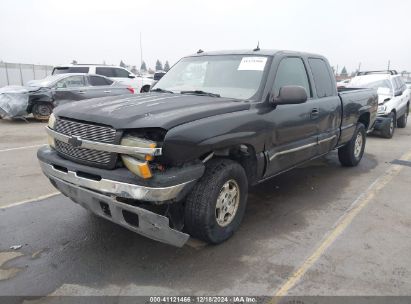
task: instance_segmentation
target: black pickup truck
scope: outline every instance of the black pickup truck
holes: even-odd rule
[[[330,65],[323,56],[289,51],[255,50],[251,51],[202,52],[183,58],[146,95],[108,97],[64,105],[57,108],[49,121],[47,129],[50,146],[39,148],[38,156],[43,172],[57,189],[77,203],[100,216],[147,237],[176,246],[183,246],[190,235],[210,243],[220,243],[232,236],[239,226],[244,215],[249,187],[336,149],[342,166],[357,166],[363,155],[367,131],[371,130],[376,118],[378,100],[376,91],[369,89],[348,89],[338,92]]]

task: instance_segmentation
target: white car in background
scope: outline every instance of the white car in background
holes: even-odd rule
[[[373,88],[377,89],[378,96],[379,100],[378,105],[378,116],[374,128],[375,132],[376,131],[386,138],[391,138],[393,135],[396,127],[405,128],[407,121],[410,105],[410,92],[402,78],[396,71],[391,70],[387,71],[378,71],[360,72],[353,78],[351,80],[349,87],[365,88]]]
[[[349,84],[351,80],[352,79],[347,79],[339,81],[337,83],[337,88],[346,88]]]
[[[58,74],[69,73],[82,73],[102,75],[107,77],[121,84],[129,86],[133,88],[135,94],[140,93],[148,92],[154,80],[140,75],[136,75],[128,70],[124,68],[116,66],[101,65],[89,64],[69,64],[67,65],[57,66],[53,68],[52,75]]]

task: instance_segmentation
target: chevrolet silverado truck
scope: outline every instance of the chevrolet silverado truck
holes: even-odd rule
[[[342,166],[356,166],[363,156],[367,131],[371,130],[376,119],[378,97],[374,89],[344,89],[338,92],[331,68],[326,58],[319,55],[288,51],[258,50],[251,51],[202,52],[181,59],[146,95],[100,98],[63,105],[55,109],[46,128],[50,145],[38,149],[38,157],[42,169],[53,185],[65,195],[93,213],[149,238],[179,247],[183,246],[190,236],[215,244],[225,241],[239,228],[245,212],[249,187],[336,149]]]

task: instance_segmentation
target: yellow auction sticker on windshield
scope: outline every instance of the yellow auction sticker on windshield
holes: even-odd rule
[[[260,71],[264,70],[264,69],[267,59],[266,57],[243,57],[238,67],[238,70],[251,70]]]

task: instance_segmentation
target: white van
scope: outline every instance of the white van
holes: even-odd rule
[[[70,64],[62,66],[57,66],[53,68],[52,75],[66,73],[81,73],[96,74],[105,76],[113,80],[133,88],[135,93],[141,93],[148,92],[150,88],[154,81],[151,79],[140,75],[136,75],[124,68],[116,66],[101,65],[89,64]]]

